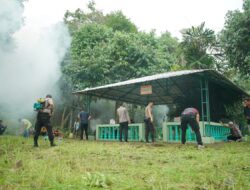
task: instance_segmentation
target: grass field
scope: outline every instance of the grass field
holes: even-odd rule
[[[95,189],[125,189],[129,190],[150,189],[159,190],[163,189],[174,190],[180,189],[185,190],[250,190],[250,142],[234,143],[225,143],[209,145],[203,150],[197,150],[193,144],[182,146],[179,144],[163,144],[147,145],[143,143],[129,143],[84,141],[74,140],[64,140],[56,147],[50,147],[49,143],[40,138],[40,148],[32,148],[33,143],[31,139],[24,139],[20,137],[0,136],[0,190],[39,190],[43,189],[50,190],[65,190],[70,189],[74,190]]]

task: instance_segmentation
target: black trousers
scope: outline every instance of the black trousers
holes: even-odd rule
[[[199,125],[197,121],[196,120],[195,116],[183,116],[181,117],[181,121],[182,137],[182,144],[185,144],[186,142],[186,132],[188,125],[189,124],[194,132],[195,132],[198,145],[203,145],[200,132]]]
[[[4,132],[6,128],[7,127],[1,127],[0,130],[0,134],[1,136]]]
[[[128,140],[128,122],[122,122],[121,124],[120,122],[119,136],[119,140],[122,141],[122,136],[124,130],[124,139],[126,143]]]
[[[37,116],[37,121],[35,127],[34,143],[37,144],[38,138],[41,131],[41,128],[44,127],[48,130],[47,131],[49,138],[50,142],[53,143],[54,137],[52,130],[52,126],[50,121],[50,117],[48,113],[45,113],[39,112]]]
[[[228,135],[230,136],[227,136],[227,140],[230,140],[235,141],[242,138],[240,137],[236,137],[232,135]]]
[[[84,131],[86,136],[86,140],[88,140],[88,124],[80,123],[80,138],[82,141],[83,137],[83,131]]]
[[[145,136],[146,142],[150,142],[148,140],[149,133],[151,133],[152,142],[156,141],[155,140],[154,138],[155,134],[155,129],[153,124],[150,119],[145,119]]]

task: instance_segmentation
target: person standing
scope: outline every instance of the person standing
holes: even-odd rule
[[[21,124],[21,129],[23,132],[23,137],[28,138],[29,136],[29,131],[32,125],[30,121],[26,119],[19,119],[19,121]]]
[[[244,114],[246,118],[248,127],[249,135],[250,133],[250,98],[247,98],[244,102],[243,104],[244,108]]]
[[[200,118],[198,110],[194,108],[186,108],[181,114],[181,120],[182,138],[182,144],[185,144],[186,142],[186,131],[188,127],[188,123],[190,125],[192,129],[195,133],[196,135],[196,139],[198,144],[198,148],[204,148],[202,141],[202,140],[199,127],[199,120]]]
[[[128,140],[128,124],[131,123],[129,115],[124,103],[123,102],[117,110],[117,113],[119,121],[120,128],[119,131],[119,139],[121,143],[122,141],[122,136],[124,130],[124,141],[127,142]]]
[[[91,118],[90,114],[83,109],[80,113],[79,111],[78,118],[80,122],[80,140],[83,140],[83,131],[85,132],[86,140],[88,140],[88,125],[89,121]]]
[[[152,141],[154,144],[155,140],[154,137],[155,133],[155,129],[153,123],[153,118],[152,109],[154,104],[151,100],[146,107],[145,110],[145,121],[144,119],[145,125],[145,138],[147,143],[149,143],[148,137],[149,135],[150,132],[151,134]]]
[[[52,146],[56,146],[54,143],[54,134],[53,136],[51,121],[50,121],[54,111],[54,105],[53,100],[51,95],[47,95],[45,99],[43,107],[39,110],[38,110],[36,126],[35,127],[34,143],[34,147],[38,147],[38,138],[41,131],[41,128],[44,127],[48,130],[47,131],[49,137],[50,145]]]
[[[73,134],[76,138],[77,137],[80,126],[79,120],[77,117],[74,123],[73,130]]]

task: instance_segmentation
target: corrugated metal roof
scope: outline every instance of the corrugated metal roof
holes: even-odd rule
[[[163,79],[180,76],[185,75],[187,75],[197,73],[201,73],[205,71],[214,71],[212,70],[205,69],[201,70],[188,70],[176,71],[168,72],[160,74],[153,75],[139,78],[129,80],[121,82],[110,84],[102,86],[91,88],[86,88],[83,90],[77,91],[72,93],[74,93],[75,94],[87,92],[101,89],[115,87],[128,85],[132,84],[145,82],[149,81],[160,80],[158,79]]]
[[[184,70],[182,71],[176,71],[153,75],[106,85],[92,88],[86,88],[86,89],[74,92],[74,94],[87,95],[99,98],[103,98],[111,100],[127,102],[128,103],[140,105],[145,105],[149,100],[154,102],[155,105],[175,105],[175,108],[172,108],[172,114],[180,113],[185,107],[190,106],[195,107],[202,111],[203,101],[208,102],[204,98],[204,92],[208,92],[210,104],[211,118],[217,120],[224,117],[225,113],[224,105],[229,105],[237,101],[241,101],[243,96],[250,96],[244,91],[220,73],[214,70]],[[146,95],[141,95],[141,87],[144,85],[151,85],[152,89],[152,94]],[[209,88],[205,87],[207,83]]]

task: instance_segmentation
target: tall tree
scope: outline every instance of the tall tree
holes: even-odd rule
[[[250,77],[250,0],[245,0],[243,6],[243,11],[235,10],[237,11],[229,11],[226,16],[226,19],[224,28],[221,33],[221,43],[223,48],[230,67],[237,69],[242,74],[248,77]]]
[[[196,27],[192,26],[191,28],[185,29],[182,32],[183,40],[180,45],[183,52],[185,61],[186,63],[185,67],[187,68],[198,69],[203,69],[214,68],[215,66],[216,61],[212,53],[217,44],[215,35],[213,30],[206,28],[205,27],[205,22],[204,22],[200,25]]]
[[[72,12],[71,12],[67,10],[65,14],[64,15],[64,21],[68,26],[70,30],[71,34],[72,33],[76,31],[82,27],[83,25],[88,24],[94,23],[97,24],[103,24],[105,19],[105,17],[102,11],[96,9],[95,7],[95,3],[94,1],[90,1],[87,6],[88,7],[88,11],[86,11],[86,12],[79,8]]]
[[[178,64],[179,55],[178,54],[178,49],[179,43],[177,38],[173,38],[170,33],[166,31],[167,32],[162,33],[160,37],[157,40],[157,57],[159,61],[161,66],[159,67],[163,70],[158,72],[164,72],[167,70],[172,70],[174,66],[174,65]]]
[[[72,42],[70,56],[68,56],[71,63],[66,65],[67,61],[63,62],[63,71],[65,78],[70,79],[73,85],[74,89],[79,89],[87,87],[91,87],[138,77],[166,71],[171,69],[171,67],[176,61],[175,49],[178,47],[178,43],[177,39],[171,37],[170,33],[166,32],[159,37],[155,36],[154,32],[146,33],[137,31],[137,27],[120,11],[111,13],[106,15],[102,12],[95,9],[95,4],[91,1],[88,6],[89,11],[87,13],[84,11],[79,9],[74,12],[67,11],[65,15],[64,21],[71,28]]]
[[[134,23],[133,23],[120,11],[116,11],[118,12],[113,12],[109,14],[106,15],[105,18],[104,24],[108,27],[112,28],[115,31],[132,32],[137,32],[137,28]]]
[[[128,33],[117,31],[115,33],[112,29],[102,25],[94,24],[89,24],[84,26],[74,33],[72,42],[71,55],[72,63],[64,68],[64,72],[72,81],[75,89],[78,89],[86,87],[91,87],[125,80],[166,71],[170,69],[170,65],[174,63],[175,58],[170,57],[176,46],[177,42],[173,38],[173,43],[169,35],[163,36],[159,39],[152,33],[149,34],[141,32],[133,33]]]

